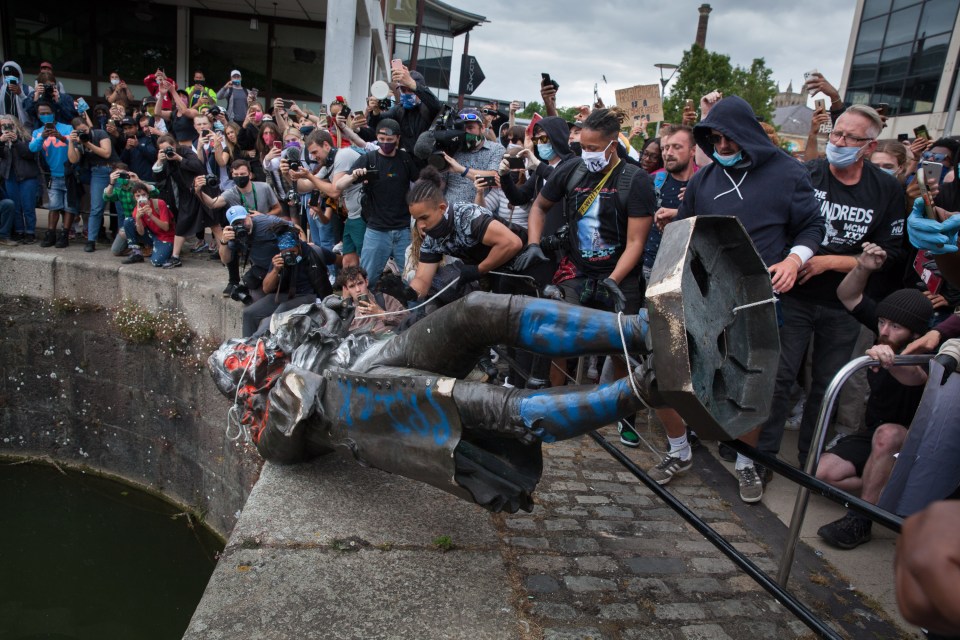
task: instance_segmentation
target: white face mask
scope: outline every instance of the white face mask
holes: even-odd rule
[[[148,198],[145,196],[138,196],[136,199],[138,205],[144,205],[148,202]]]
[[[111,85],[115,86],[119,84],[120,80],[115,78],[111,78],[110,81]]]
[[[606,150],[616,141],[612,139],[602,151],[589,151],[583,150],[581,153],[581,158],[589,171],[595,173],[600,172],[608,166],[609,160],[606,156]]]

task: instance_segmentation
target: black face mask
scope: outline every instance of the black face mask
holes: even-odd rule
[[[580,156],[582,150],[580,142],[576,141],[570,143],[569,146],[571,150],[575,155]]]
[[[439,222],[432,228],[425,230],[426,235],[434,239],[441,239],[447,236],[452,232],[453,228],[452,212],[449,208],[444,214]]]
[[[242,189],[246,187],[250,182],[250,176],[240,176],[234,178],[234,182],[236,186]]]

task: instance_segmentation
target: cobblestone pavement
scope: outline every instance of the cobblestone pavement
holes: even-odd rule
[[[581,438],[544,447],[545,466],[533,513],[495,516],[521,619],[521,637],[565,640],[569,638],[642,639],[812,638],[814,634],[591,440]],[[775,575],[786,529],[765,506],[740,504],[734,479],[703,447],[696,451],[694,469],[672,481],[668,489],[767,573]],[[791,577],[791,591],[848,637],[901,638],[901,631],[852,592],[809,548],[801,547]],[[627,452],[644,469],[658,460],[645,448]],[[619,440],[615,428],[601,431],[611,441]]]

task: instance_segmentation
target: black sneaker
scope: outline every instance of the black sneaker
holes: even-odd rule
[[[140,263],[144,262],[144,256],[140,253],[132,253],[131,255],[121,262],[121,264],[133,264]]]
[[[731,447],[723,442],[719,442],[718,451],[720,457],[724,460],[730,462],[735,462],[737,457],[737,452]]]
[[[85,252],[90,253],[95,251],[96,249],[96,242],[94,241],[88,241],[85,245],[84,250]]]
[[[51,247],[55,245],[57,241],[57,232],[50,230],[45,232],[44,238],[39,245],[43,248]]]
[[[829,545],[840,549],[849,550],[871,540],[872,522],[868,519],[848,512],[843,518],[818,528],[817,534]]]
[[[634,448],[638,447],[640,443],[640,437],[633,427],[628,424],[623,420],[619,420],[617,425],[621,443],[626,446]]]
[[[171,257],[161,266],[165,269],[170,269],[175,268],[183,266],[182,265],[181,259],[178,257]]]
[[[228,298],[231,297],[233,292],[237,285],[237,283],[228,283],[224,289],[222,293],[224,298]]]
[[[55,248],[66,248],[69,244],[69,232],[65,230],[60,230],[62,231],[57,232],[57,238]]]
[[[22,244],[27,245],[31,245],[36,243],[36,236],[33,234],[26,234],[20,240]]]
[[[699,449],[702,445],[702,442],[695,432],[689,428],[689,425],[686,430],[687,434],[687,440],[691,450]]]
[[[772,480],[773,474],[771,470],[763,465],[756,463],[754,465],[757,474],[764,486],[766,486]]]

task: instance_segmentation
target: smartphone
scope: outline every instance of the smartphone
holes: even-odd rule
[[[921,125],[914,128],[913,131],[916,138],[927,140],[931,140],[930,135],[925,125]]]
[[[361,117],[364,115],[362,111],[354,111],[353,113],[353,117]]]
[[[878,103],[871,106],[877,111],[877,113],[882,116],[887,116],[889,111],[889,107],[888,103]]]
[[[275,140],[272,144],[275,149],[282,150],[283,148],[283,142],[278,140]]]
[[[524,169],[525,167],[524,159],[516,156],[507,156],[508,167],[511,169]]]
[[[43,128],[46,130],[56,130],[56,124],[54,123],[45,123]]]
[[[249,96],[253,98],[257,98],[259,91],[257,88],[252,88],[250,89],[249,90]]]
[[[294,101],[292,100],[282,100],[281,102],[283,106],[284,109],[288,109],[293,105]]]
[[[328,112],[326,103],[320,103],[318,107],[319,116],[320,115],[327,115]]]
[[[815,110],[822,109],[826,112],[826,107],[825,100],[823,99],[815,99],[814,104],[815,102]]]
[[[803,73],[804,82],[805,88],[812,77],[819,74],[819,71],[815,68]],[[808,92],[810,96],[815,95],[816,90],[812,90],[808,88]]]
[[[898,133],[897,140],[900,142],[904,142],[908,141],[909,137],[909,134],[903,133],[899,134]]]
[[[370,299],[369,294],[360,294],[357,299],[358,303],[369,303]]]
[[[542,79],[541,86],[548,86],[552,85],[556,91],[559,89],[559,85],[556,81],[552,79],[548,73],[541,73]]]
[[[922,250],[917,253],[913,266],[915,272],[922,283],[922,287],[935,295],[939,293],[942,283],[942,276],[937,268],[936,263],[931,254]]]
[[[398,70],[402,71],[403,67],[403,63],[401,59],[392,59],[391,62],[391,68],[394,70]]]
[[[496,181],[495,176],[480,176],[480,183],[485,186],[492,187],[496,185]]]
[[[685,102],[685,108],[689,110],[695,109],[694,108],[694,100],[692,99],[686,99]]]

